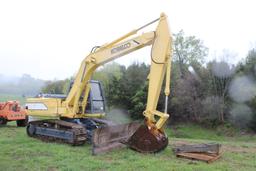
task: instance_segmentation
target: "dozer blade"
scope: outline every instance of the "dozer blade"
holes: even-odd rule
[[[125,147],[127,143],[127,142],[134,133],[140,126],[141,124],[136,122],[132,122],[132,123],[118,125],[102,127],[95,130],[94,131],[92,140],[93,146],[92,152],[94,155],[110,151],[113,149]]]
[[[158,133],[154,135],[152,131],[148,129],[149,128],[145,125],[141,125],[137,130],[131,137],[127,143],[130,148],[139,152],[146,153],[153,153],[158,152],[164,149],[165,149],[168,144],[168,139],[165,134],[161,132],[156,132]]]

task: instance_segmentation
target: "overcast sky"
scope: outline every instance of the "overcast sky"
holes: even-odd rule
[[[45,0],[39,1],[33,0],[29,1],[25,0],[0,0],[0,74],[19,76],[24,73],[28,73],[34,77],[44,79],[62,79],[71,76],[77,71],[81,61],[90,51],[93,46],[110,42],[118,37],[159,17],[160,13],[164,12],[168,15],[170,28],[173,33],[178,32],[182,28],[187,35],[194,35],[203,40],[205,45],[210,48],[210,55],[207,59],[212,59],[215,53],[218,55],[223,49],[228,49],[236,54],[234,62],[244,57],[249,49],[256,45],[256,32],[255,11],[256,1],[252,0],[216,0],[212,1],[198,0],[129,0],[125,1],[117,0],[101,0],[81,1],[71,0],[67,1],[61,0]],[[144,61],[149,62],[149,47],[121,58],[116,62],[127,65],[135,61]],[[151,27],[152,31],[156,25]]]

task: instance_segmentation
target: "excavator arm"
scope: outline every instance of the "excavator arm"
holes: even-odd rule
[[[145,33],[137,37],[118,43],[113,44],[113,43],[110,44],[97,49],[95,52],[93,52],[83,60],[76,78],[71,90],[65,102],[68,107],[72,108],[72,114],[76,114],[78,113],[79,101],[80,97],[84,94],[82,93],[85,92],[90,88],[88,85],[90,79],[91,79],[92,75],[97,68],[98,67],[104,64],[117,58],[125,55],[150,44],[154,38],[154,34],[155,33],[151,32],[149,33]]]
[[[90,87],[89,79],[91,79],[92,75],[97,68],[102,65],[117,58],[121,57],[127,54],[146,46],[152,45],[151,56],[151,64],[149,78],[149,87],[148,92],[147,107],[144,114],[150,124],[155,123],[155,116],[161,117],[155,125],[157,129],[161,129],[169,115],[168,115],[166,110],[164,114],[156,110],[158,101],[165,73],[168,71],[166,75],[166,89],[165,94],[167,98],[169,94],[170,71],[171,37],[168,26],[167,19],[166,15],[162,14],[161,13],[161,17],[137,29],[132,31],[125,35],[110,43],[97,48],[94,52],[90,53],[82,62],[79,70],[71,90],[68,95],[64,103],[69,112],[64,116],[75,117],[81,117],[80,113],[84,113],[87,98],[84,96],[84,102],[82,103],[82,107],[83,111],[79,113],[80,99],[82,95],[86,95],[88,94]],[[138,31],[151,24],[159,20],[159,22],[156,31],[144,33],[136,37],[130,38],[131,36],[135,35]]]

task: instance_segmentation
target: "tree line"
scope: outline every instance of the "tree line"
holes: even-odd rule
[[[0,94],[3,95],[8,95],[25,96],[29,96],[37,94],[45,84],[45,81],[40,79],[33,78],[33,77],[27,74],[24,74],[20,77],[10,77],[3,75],[0,74]]]
[[[233,53],[226,50],[217,58],[221,60],[216,60],[205,62],[208,55],[208,49],[203,43],[203,41],[193,36],[186,36],[182,30],[178,33],[174,34],[173,55],[171,74],[171,93],[167,111],[170,115],[170,122],[178,122],[188,121],[201,123],[209,126],[214,127],[220,124],[229,124],[244,129],[252,129],[256,131],[256,49],[252,48],[248,53],[246,57],[240,61],[235,65],[230,63],[235,56]],[[148,82],[147,77],[149,72],[150,66],[143,63],[134,63],[127,67],[114,62],[109,64],[105,65],[94,73],[93,79],[100,80],[103,84],[108,107],[112,108],[117,107],[123,108],[127,110],[131,118],[136,119],[143,118],[142,113],[146,107]],[[46,93],[67,93],[71,78],[64,80],[48,82],[42,91]],[[158,109],[163,111],[164,107],[164,94],[162,91],[158,105]]]

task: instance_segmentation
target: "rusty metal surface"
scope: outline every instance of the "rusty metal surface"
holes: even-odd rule
[[[123,124],[111,126],[102,127],[95,130],[94,131],[92,139],[93,146],[92,153],[94,154],[98,154],[113,150],[113,149],[118,148],[124,147],[128,140],[134,133],[139,127],[141,124],[136,122],[132,122],[134,123]]]
[[[166,134],[158,132],[160,133],[158,135],[154,135],[148,128],[146,125],[141,125],[138,129],[132,136],[129,140],[128,144],[130,148],[139,152],[146,153],[154,153],[162,150],[165,149],[168,144],[168,138],[164,135]]]

